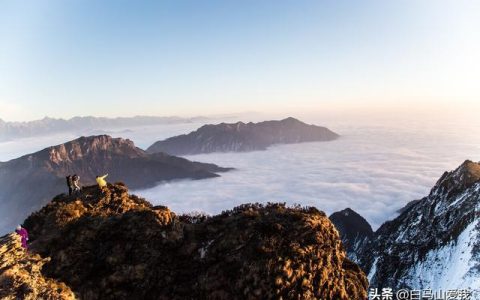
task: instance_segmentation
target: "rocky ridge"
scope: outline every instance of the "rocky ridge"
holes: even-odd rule
[[[66,287],[60,299],[68,299],[69,288],[79,299],[273,299],[365,299],[368,283],[365,275],[356,264],[347,259],[336,229],[324,213],[313,208],[290,208],[282,204],[249,204],[240,206],[213,217],[199,216],[179,216],[162,206],[153,206],[145,200],[129,194],[125,185],[111,185],[103,193],[95,186],[86,188],[79,197],[57,196],[46,206],[26,219],[23,225],[30,231],[32,252],[41,259],[47,259],[41,271],[44,280],[65,283]],[[34,285],[26,276],[22,284]],[[17,292],[15,286],[9,285],[7,291]],[[4,259],[9,251],[2,253],[0,259]],[[2,282],[9,283],[8,278]]]

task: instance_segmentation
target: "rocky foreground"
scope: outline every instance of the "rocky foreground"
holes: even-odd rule
[[[145,200],[129,194],[126,186],[116,184],[101,193],[97,187],[88,187],[77,197],[59,195],[46,206],[26,219],[23,225],[30,231],[31,251],[29,255],[24,254],[15,235],[4,236],[0,241],[0,299],[69,299],[73,298],[86,299],[323,299],[366,299],[367,279],[358,266],[347,259],[337,231],[324,213],[314,208],[287,208],[284,204],[244,205],[213,217],[197,216],[177,216],[164,206],[153,206]]]
[[[0,238],[0,299],[8,300],[12,299],[75,299],[73,292],[63,283],[46,277],[42,274],[41,270],[44,264],[48,262],[50,258],[42,258],[39,254],[26,255],[16,234],[10,234]]]

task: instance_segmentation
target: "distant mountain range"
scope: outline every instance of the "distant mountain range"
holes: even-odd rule
[[[97,175],[109,174],[107,179],[111,182],[123,181],[134,189],[150,188],[160,182],[176,179],[199,179],[217,177],[216,173],[231,170],[211,164],[192,162],[183,158],[171,156],[164,153],[149,154],[138,148],[129,140],[102,135],[100,136],[84,137],[6,162],[0,164],[0,232],[4,232],[19,222],[29,213],[45,204],[53,193],[60,193],[66,190],[66,175],[75,173],[79,175],[83,184],[94,183]]]
[[[314,125],[309,125],[291,117],[278,121],[266,121],[258,123],[247,123],[239,122],[231,124],[223,123],[216,125],[205,125],[197,130],[185,135],[181,135],[169,138],[165,140],[156,142],[147,149],[148,153],[165,152],[174,155],[188,155],[217,152],[242,152],[260,150],[266,150],[270,145],[281,144],[287,144],[320,141],[330,141],[338,138],[340,136],[327,128]]]
[[[45,135],[62,132],[75,132],[87,130],[98,130],[120,128],[140,126],[150,125],[183,123],[202,122],[206,122],[209,118],[201,117],[188,118],[172,117],[137,116],[133,117],[119,117],[115,118],[97,117],[85,116],[87,117],[75,117],[67,120],[65,119],[44,118],[44,119],[27,122],[6,122],[0,119],[0,141],[25,137]]]
[[[441,290],[471,288],[474,294],[470,299],[480,299],[480,163],[466,161],[453,172],[445,172],[432,189],[429,195],[419,200],[409,203],[396,219],[385,222],[372,236],[368,231],[358,230],[363,223],[356,213],[343,214],[343,225],[337,227],[343,237],[349,251],[349,257],[360,265],[368,275],[370,286],[375,288],[388,287],[396,289],[404,288],[420,290],[424,289]]]

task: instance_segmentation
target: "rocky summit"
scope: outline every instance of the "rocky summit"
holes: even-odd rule
[[[249,204],[240,206],[212,217],[201,215],[177,215],[164,206],[153,206],[144,199],[129,194],[126,185],[116,183],[101,192],[96,186],[87,187],[77,196],[59,195],[43,208],[26,219],[23,225],[30,233],[30,255],[21,253],[17,235],[7,235],[0,240],[0,276],[1,296],[6,299],[26,298],[69,299],[74,296],[80,299],[333,299],[365,299],[368,283],[365,275],[358,266],[347,258],[337,231],[325,214],[314,208],[287,207],[283,204]]]

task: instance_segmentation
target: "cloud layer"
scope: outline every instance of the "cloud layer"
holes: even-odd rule
[[[480,124],[460,119],[429,121],[421,120],[368,122],[355,120],[329,121],[306,118],[308,122],[326,126],[342,135],[341,139],[331,142],[273,146],[269,150],[246,153],[225,153],[190,156],[189,159],[237,168],[235,171],[223,174],[218,178],[196,181],[180,181],[160,184],[155,188],[134,192],[154,203],[167,205],[177,212],[203,211],[214,214],[243,203],[276,201],[315,206],[329,214],[335,211],[350,207],[366,217],[375,229],[386,220],[395,216],[397,210],[410,201],[425,196],[444,171],[454,169],[466,159],[480,160]],[[85,135],[106,133],[116,137],[131,138],[140,148],[145,148],[157,140],[193,130],[202,125],[193,123],[120,129],[110,132],[94,131],[25,139],[0,143],[0,161],[4,161]]]
[[[466,159],[480,160],[480,135],[478,131],[452,126],[420,122],[385,126],[367,125],[354,127],[338,125],[335,129],[343,136],[338,141],[275,146],[266,151],[243,153],[226,153],[190,156],[189,159],[237,168],[236,171],[224,174],[219,178],[197,181],[181,181],[170,183],[164,183],[152,189],[134,192],[157,204],[167,205],[177,212],[200,211],[214,214],[246,202],[260,202],[277,201],[315,206],[329,214],[335,211],[350,207],[366,217],[375,229],[386,220],[396,216],[396,211],[410,201],[427,195],[430,189],[445,170],[450,170],[455,168]]]

